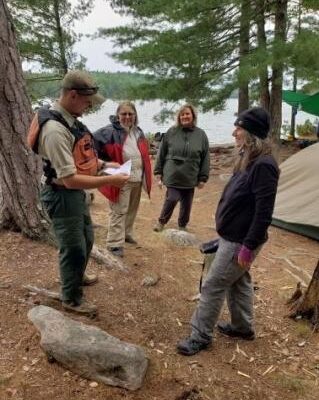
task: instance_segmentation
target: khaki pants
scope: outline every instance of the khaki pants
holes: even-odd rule
[[[107,238],[107,247],[123,247],[125,241],[125,237],[129,236],[133,236],[133,226],[139,206],[141,196],[142,182],[128,182],[120,191],[119,200],[117,203],[109,202],[110,209],[108,233]]]

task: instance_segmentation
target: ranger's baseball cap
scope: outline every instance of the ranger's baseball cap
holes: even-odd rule
[[[72,70],[67,72],[62,81],[62,88],[71,90],[75,90],[79,95],[86,96],[91,96],[92,105],[98,105],[102,104],[105,100],[103,96],[97,93],[99,88],[94,81],[91,75],[85,71],[79,70]]]

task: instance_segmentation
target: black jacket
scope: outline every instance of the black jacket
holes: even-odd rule
[[[216,211],[216,228],[219,235],[229,241],[242,243],[251,250],[255,249],[267,240],[267,229],[271,222],[277,188],[279,173],[278,167],[273,157],[269,155],[265,155],[257,158],[245,171],[241,171],[234,173],[224,190]]]

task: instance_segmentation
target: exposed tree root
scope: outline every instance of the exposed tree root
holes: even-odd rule
[[[312,277],[310,282],[305,292],[302,291],[301,285],[300,281],[297,285],[297,289],[286,303],[290,306],[290,312],[289,316],[292,318],[301,318],[308,319],[315,327],[319,327],[319,261],[318,261]]]

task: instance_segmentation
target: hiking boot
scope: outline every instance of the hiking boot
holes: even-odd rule
[[[96,274],[84,274],[83,280],[82,282],[82,286],[88,286],[93,285],[98,282],[98,278]],[[56,279],[55,282],[59,284],[61,284],[61,280],[60,279]]]
[[[111,254],[117,257],[124,257],[124,252],[123,247],[109,247],[107,248],[111,253]]]
[[[137,245],[137,241],[135,239],[134,240],[132,236],[128,235],[125,237],[125,242],[130,244]]]
[[[240,338],[246,340],[254,340],[255,338],[255,331],[251,330],[244,332],[239,331],[232,328],[231,324],[224,322],[219,322],[217,325],[219,332],[227,336],[235,338]]]
[[[77,305],[75,303],[71,302],[62,302],[62,306],[65,310],[85,315],[95,315],[97,312],[97,306],[84,300],[82,300],[81,304]]]
[[[82,285],[85,286],[89,286],[93,285],[98,282],[98,278],[96,274],[84,274],[83,279]]]
[[[210,346],[211,342],[203,343],[205,342],[200,342],[190,337],[189,337],[177,343],[177,351],[178,353],[186,356],[190,356],[194,355],[202,350],[203,350]]]
[[[153,231],[158,232],[160,232],[164,230],[165,225],[160,223],[159,221],[153,228]]]

